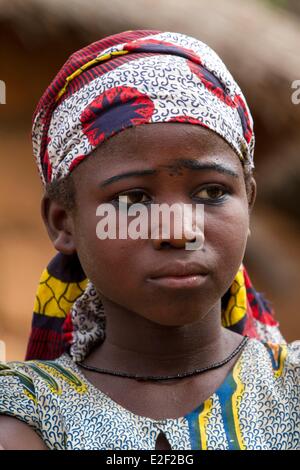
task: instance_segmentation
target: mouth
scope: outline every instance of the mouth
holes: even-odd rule
[[[196,288],[202,286],[208,276],[208,270],[203,266],[196,263],[182,264],[172,264],[159,268],[152,276],[148,278],[148,281],[158,286],[169,288]]]
[[[208,275],[206,274],[197,274],[199,275],[177,276],[165,276],[154,278],[149,278],[148,281],[162,287],[177,289],[182,288],[196,288],[202,286]]]

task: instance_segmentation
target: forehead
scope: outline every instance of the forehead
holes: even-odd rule
[[[85,172],[100,172],[102,176],[108,176],[122,170],[149,168],[160,170],[177,170],[190,167],[189,161],[213,163],[220,165],[225,164],[227,168],[241,175],[243,174],[241,161],[235,152],[225,140],[214,132],[200,125],[175,123],[156,123],[146,124],[126,129],[106,141],[95,150],[91,156],[86,158],[74,173],[81,173],[81,177]]]

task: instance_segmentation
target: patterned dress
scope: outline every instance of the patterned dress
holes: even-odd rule
[[[156,420],[134,414],[117,403],[107,395],[88,382],[67,352],[54,361],[33,361],[0,363],[0,413],[13,416],[29,424],[43,440],[50,449],[153,450],[160,431],[164,432],[173,450],[228,449],[300,449],[300,341],[287,344],[263,343],[256,339],[250,339],[236,363],[219,388],[204,402],[191,412],[180,418]]]

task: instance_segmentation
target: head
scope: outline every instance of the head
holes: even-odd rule
[[[226,292],[233,280],[243,259],[246,246],[249,227],[249,216],[255,200],[256,186],[252,174],[246,172],[239,158],[226,141],[210,130],[200,126],[183,123],[158,123],[127,129],[110,139],[94,151],[92,155],[77,167],[67,181],[61,183],[62,190],[50,188],[43,201],[43,216],[50,236],[56,249],[65,254],[77,253],[81,264],[88,278],[92,281],[104,304],[114,303],[157,323],[168,325],[178,325],[192,322],[204,317]],[[145,204],[149,212],[152,203],[168,203],[204,204],[204,231],[205,241],[201,250],[186,251],[184,233],[181,239],[175,239],[173,226],[169,238],[147,239],[112,239],[100,240],[95,233],[99,219],[96,215],[96,210],[100,203],[116,203],[118,196],[131,193],[130,203],[140,202]],[[162,266],[170,265],[176,261],[187,262],[197,261],[208,271],[203,287],[187,291],[183,289],[167,289],[150,282],[149,278]],[[191,169],[187,161],[208,165],[215,164],[230,171],[221,173],[215,169]],[[150,170],[154,173],[125,177],[104,186],[105,181],[123,173]]]
[[[172,325],[190,323],[205,316],[228,290],[243,260],[249,229],[249,217],[256,195],[256,187],[252,172],[253,168],[254,137],[252,117],[242,92],[222,61],[208,46],[193,38],[176,33],[152,31],[128,31],[97,42],[71,56],[43,96],[34,115],[33,146],[41,176],[46,188],[42,204],[43,218],[55,248],[64,255],[77,254],[82,268],[105,309],[111,303],[158,323]],[[134,191],[128,202],[142,202],[149,212],[152,203],[204,205],[204,244],[200,250],[186,250],[186,238],[176,239],[171,229],[170,238],[114,239],[99,240],[96,233],[97,218],[96,209],[101,203],[114,203],[118,213],[117,199]],[[171,291],[152,281],[158,270],[177,262],[184,263],[196,261],[205,273],[201,288]],[[72,319],[80,333],[81,321],[72,307]],[[143,174],[122,178],[116,176],[135,171]],[[81,337],[79,356],[87,352]],[[91,289],[83,299],[91,298]],[[88,345],[94,340],[88,337],[86,341]]]

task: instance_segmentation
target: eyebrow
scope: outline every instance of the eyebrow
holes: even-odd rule
[[[216,163],[202,163],[197,161],[185,159],[179,159],[173,164],[163,166],[170,169],[175,169],[177,170],[182,167],[198,171],[212,170],[222,174],[226,174],[235,178],[239,178],[239,175],[231,168],[227,166]],[[100,184],[100,187],[105,187],[113,183],[130,177],[150,175],[158,174],[158,170],[147,169],[143,170],[139,170],[126,172],[109,178]]]

